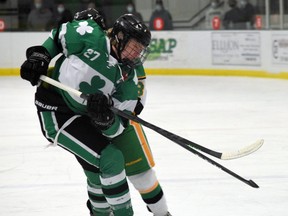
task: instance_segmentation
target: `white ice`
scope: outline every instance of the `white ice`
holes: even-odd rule
[[[244,178],[253,180],[261,187],[257,189],[251,187],[231,176],[188,151],[151,130],[146,128],[147,135],[156,161],[156,172],[167,198],[170,211],[173,216],[288,216],[288,80],[238,77],[164,76],[150,76],[147,81],[149,93],[146,107],[141,117],[147,121],[199,144],[218,151],[230,151],[241,148],[261,138],[265,140],[264,145],[256,152],[248,156],[236,160],[224,161],[213,159]],[[45,148],[48,143],[41,134],[33,102],[34,87],[17,77],[0,77],[0,216],[88,216],[88,211],[84,205],[87,198],[85,179],[82,170],[72,155],[58,147]],[[130,184],[133,205],[136,216],[151,216],[140,197]]]

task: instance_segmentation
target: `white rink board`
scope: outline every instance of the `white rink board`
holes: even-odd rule
[[[232,69],[238,70],[261,71],[273,74],[283,72],[287,73],[288,55],[288,31],[181,31],[164,31],[160,32],[152,32],[151,52],[150,59],[145,62],[145,68],[150,69],[223,69],[227,70]],[[0,35],[0,48],[2,52],[0,60],[0,70],[4,68],[19,68],[25,59],[25,51],[30,46],[42,44],[44,40],[48,37],[49,32],[37,33],[17,33],[2,32]]]

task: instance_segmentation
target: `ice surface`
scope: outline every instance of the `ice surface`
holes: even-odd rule
[[[230,161],[221,161],[213,159],[245,178],[254,180],[261,188],[255,189],[234,178],[153,131],[145,129],[156,161],[156,171],[167,198],[170,211],[173,216],[283,216],[288,216],[288,80],[237,77],[167,76],[150,76],[147,81],[148,91],[147,105],[140,117],[147,121],[199,144],[218,151],[229,151],[244,147],[260,138],[265,140],[264,145],[256,152],[246,157]],[[88,212],[85,206],[87,195],[84,175],[80,167],[72,155],[58,147],[45,148],[48,143],[42,136],[33,103],[34,87],[17,77],[0,77],[0,187],[0,216],[88,216]],[[136,216],[149,216],[145,206],[135,189],[130,184],[133,205]]]

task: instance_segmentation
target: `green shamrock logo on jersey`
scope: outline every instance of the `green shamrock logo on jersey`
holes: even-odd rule
[[[105,81],[103,80],[98,76],[94,76],[91,81],[91,84],[90,84],[87,82],[81,82],[79,86],[80,87],[80,91],[81,91],[86,94],[88,94],[95,93],[99,91],[99,89],[103,88],[105,85]]]
[[[81,35],[83,35],[87,33],[85,32],[89,33],[92,33],[93,29],[91,26],[89,26],[87,21],[82,21],[84,22],[80,22],[79,25],[79,27],[75,30]]]

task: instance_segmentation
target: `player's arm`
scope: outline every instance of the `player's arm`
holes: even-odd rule
[[[111,96],[112,103],[114,107],[120,110],[133,115],[136,104],[137,104],[138,94],[137,81],[136,83],[137,77],[135,73],[134,77],[130,77],[126,80],[122,82],[116,82],[115,90]],[[102,131],[104,135],[109,137],[112,138],[122,133],[127,126],[128,126],[128,120],[121,117],[117,115],[115,115],[115,120],[113,124],[108,130]]]
[[[105,95],[101,93],[102,91],[100,90],[96,93],[90,95],[87,101],[87,107],[88,115],[91,119],[96,128],[100,129],[103,135],[110,138],[114,138],[123,132],[128,123],[126,119],[123,119],[117,115],[114,114],[109,108],[112,106],[122,111],[132,114],[136,105],[138,96],[137,87],[137,78],[136,73],[133,77],[129,77],[128,80],[123,80],[121,68],[118,65],[102,68],[102,70],[107,70],[107,74],[110,70],[117,70],[109,74],[115,74],[113,91],[111,91],[112,95]]]
[[[60,43],[59,33],[61,29],[61,25],[59,28],[56,28],[51,31],[49,36],[46,41],[41,45],[46,48],[52,58],[53,58],[58,55],[58,54],[62,52],[63,48],[62,47],[61,41]]]
[[[107,96],[101,93],[97,93],[95,94],[89,95],[87,102],[87,109],[88,115],[91,119],[91,121],[102,133],[105,137],[113,138],[117,136],[123,132],[128,123],[126,119],[123,119],[117,115],[114,114],[110,109],[111,106],[115,106],[115,107],[131,114],[135,105],[137,101],[137,96],[133,98],[122,101],[119,97],[117,98],[112,98],[111,96]]]

